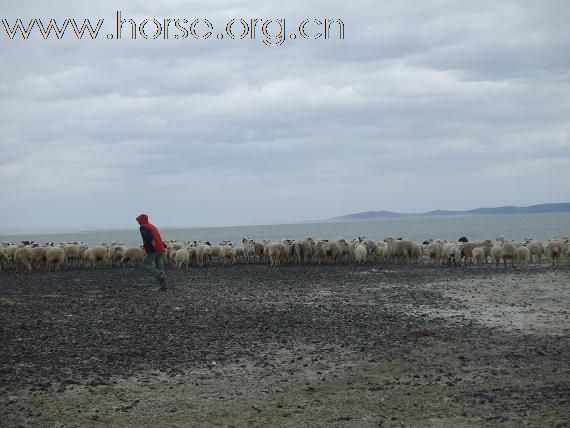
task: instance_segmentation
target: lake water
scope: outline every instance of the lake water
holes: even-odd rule
[[[310,236],[314,238],[331,239],[342,237],[349,239],[359,236],[377,240],[383,239],[387,236],[402,237],[421,242],[429,238],[437,238],[455,241],[462,236],[467,236],[471,241],[488,238],[494,240],[498,236],[520,241],[527,237],[544,241],[553,236],[570,236],[570,213],[549,213],[545,214],[486,215],[476,216],[442,217],[412,219],[382,220],[351,222],[335,222],[296,224],[195,228],[174,229],[160,228],[163,239],[192,240],[199,240],[217,243],[222,240],[230,240],[240,245],[242,238],[246,236],[256,240],[300,239]],[[35,240],[40,243],[55,242],[83,241],[90,244],[101,242],[120,241],[127,245],[140,245],[141,239],[138,229],[135,224],[132,230],[110,230],[69,233],[0,235],[0,241],[18,242],[22,240]]]

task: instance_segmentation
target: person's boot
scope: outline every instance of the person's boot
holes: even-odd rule
[[[166,279],[164,275],[165,274],[161,274],[161,277],[159,281],[160,287],[159,291],[164,291],[168,289]]]

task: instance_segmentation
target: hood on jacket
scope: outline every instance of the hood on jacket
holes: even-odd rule
[[[141,225],[147,224],[149,223],[148,216],[147,214],[140,214],[136,219],[140,226]]]

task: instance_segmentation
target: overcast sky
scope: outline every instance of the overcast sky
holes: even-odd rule
[[[387,210],[407,212],[570,201],[570,3],[566,1],[443,1],[203,1],[119,2],[123,16],[140,22],[146,18],[206,18],[214,25],[214,36],[207,40],[182,39],[128,40],[128,27],[121,40],[108,40],[105,35],[113,32],[118,2],[104,0],[81,6],[75,1],[4,1],[0,18],[13,25],[15,20],[76,18],[106,19],[98,39],[78,41],[70,30],[62,40],[43,40],[35,28],[28,40],[10,39],[0,24],[0,230],[136,227],[135,216],[145,211],[158,226],[239,225],[324,219],[362,210]],[[261,36],[256,40],[215,39],[231,18],[286,18],[286,40],[281,46],[265,46]],[[340,18],[345,24],[345,39],[289,39],[304,18]]]

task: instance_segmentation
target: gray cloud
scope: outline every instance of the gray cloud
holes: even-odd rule
[[[4,229],[90,227],[129,227],[138,211],[150,211],[159,224],[171,226],[244,224],[326,218],[349,212],[372,209],[419,211],[570,200],[570,187],[563,185],[570,179],[570,86],[569,31],[570,9],[564,1],[534,2],[521,1],[458,3],[454,1],[416,2],[291,3],[259,2],[184,2],[175,0],[142,6],[132,1],[120,3],[124,16],[139,20],[145,17],[206,17],[219,26],[232,17],[286,17],[290,32],[302,17],[341,17],[346,24],[346,40],[287,41],[283,46],[267,48],[259,41],[87,40],[8,40],[3,32],[0,36],[0,98],[0,219]],[[46,3],[35,1],[5,6],[2,18],[101,17],[112,21],[116,3],[104,1],[89,7],[66,1]]]

